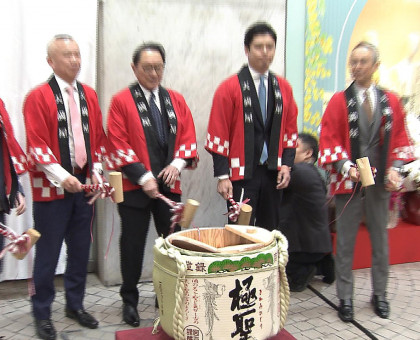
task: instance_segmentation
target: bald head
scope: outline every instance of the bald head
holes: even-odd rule
[[[47,61],[53,70],[55,74],[70,84],[74,82],[80,70],[81,62],[80,52],[79,47],[75,40],[69,35],[64,34],[54,36],[47,46]]]

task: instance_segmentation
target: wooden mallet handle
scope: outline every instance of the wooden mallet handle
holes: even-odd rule
[[[111,194],[113,200],[115,203],[119,203],[123,202],[124,199],[123,194],[122,181],[122,177],[121,172],[110,172],[109,175],[109,181],[110,185],[116,190]]]
[[[185,204],[181,220],[179,224],[182,228],[188,228],[190,225],[197,209],[200,204],[199,202],[192,199],[188,199]]]
[[[21,260],[26,256],[30,249],[37,241],[40,237],[41,236],[39,232],[37,230],[30,228],[24,233],[27,234],[30,236],[30,243],[31,241],[30,247],[27,252],[17,253],[13,253],[13,256],[18,259]]]

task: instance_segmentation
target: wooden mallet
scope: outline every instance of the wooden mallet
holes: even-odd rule
[[[252,208],[250,205],[246,204],[242,204],[240,208],[240,212],[238,218],[237,224],[240,225],[249,225],[252,213]]]
[[[183,211],[181,220],[178,224],[183,228],[189,228],[190,225],[194,217],[195,213],[197,209],[200,204],[198,201],[191,199],[187,199],[186,203],[185,203]]]
[[[360,175],[360,179],[362,184],[362,187],[366,187],[372,185],[376,184],[375,183],[373,176],[372,171],[368,157],[364,157],[356,160],[356,161]]]
[[[12,253],[14,257],[20,260],[24,259],[27,254],[40,237],[41,236],[39,232],[36,230],[32,228],[30,228],[23,234],[25,234],[29,235],[30,239],[30,244],[27,248],[27,251],[21,252]]]
[[[122,180],[122,176],[121,172],[110,172],[109,175],[109,181],[110,185],[114,188],[115,191],[110,195],[115,203],[119,203],[123,202],[124,198],[123,195]]]

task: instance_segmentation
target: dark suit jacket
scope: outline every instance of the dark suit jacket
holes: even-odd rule
[[[324,181],[317,169],[313,164],[305,163],[298,163],[293,166],[291,174],[291,179],[288,188],[284,189],[283,198],[280,209],[281,213],[280,231],[285,235],[289,243],[289,252],[327,253],[332,251],[332,245],[328,219],[328,208],[326,204],[326,186]]]

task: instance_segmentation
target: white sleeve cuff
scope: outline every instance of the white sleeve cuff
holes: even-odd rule
[[[149,171],[144,174],[144,175],[140,177],[137,183],[142,186],[146,183],[149,179],[154,178],[153,173],[150,171]]]
[[[343,176],[348,176],[348,173],[353,164],[350,160],[347,160],[343,165],[341,169],[341,171],[340,171]]]
[[[57,187],[61,187],[61,183],[69,177],[72,175],[59,164],[57,163],[52,163],[50,164],[37,164],[38,169],[44,172],[47,178],[53,185]]]
[[[93,163],[93,169],[97,171],[98,171],[99,174],[103,174],[103,168],[102,163],[96,162],[98,163]]]
[[[170,164],[170,165],[174,166],[179,172],[180,174],[185,167],[187,163],[184,159],[180,158],[174,158]]]
[[[225,174],[227,175],[223,175],[216,177],[220,180],[229,179],[229,175]]]

